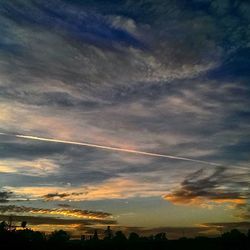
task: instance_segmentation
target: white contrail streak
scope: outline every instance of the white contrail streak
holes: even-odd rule
[[[102,149],[106,150],[122,152],[134,154],[150,156],[154,157],[158,157],[171,159],[178,160],[194,162],[198,163],[207,164],[215,166],[219,166],[221,164],[199,160],[183,157],[176,156],[164,154],[160,154],[156,153],[142,151],[129,149],[116,147],[102,145],[84,142],[79,142],[49,138],[39,137],[27,135],[14,134],[0,133],[0,135],[9,136],[30,140],[44,141],[47,142],[58,143],[74,145],[89,147]]]

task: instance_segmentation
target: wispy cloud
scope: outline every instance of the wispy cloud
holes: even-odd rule
[[[150,182],[150,176],[148,181],[139,180],[136,178],[130,179],[132,178],[128,176],[123,176],[125,177],[113,178],[102,182],[97,184],[95,183],[87,185],[83,185],[78,187],[63,186],[65,187],[55,186],[47,186],[39,187],[35,186],[27,187],[5,187],[9,190],[14,190],[15,194],[25,196],[31,199],[40,200],[50,201],[54,200],[77,201],[92,200],[115,199],[122,199],[135,197],[139,196],[144,197],[156,196],[160,196],[166,192],[166,188],[164,184],[160,182],[157,186]]]
[[[102,202],[107,199],[130,199],[138,197],[162,197],[175,204],[209,205],[230,204],[230,213],[242,219],[248,218],[247,208],[249,196],[248,185],[250,118],[249,110],[250,102],[249,94],[250,34],[247,29],[249,22],[249,4],[239,0],[236,6],[232,1],[204,1],[190,0],[185,9],[179,1],[114,1],[105,4],[98,1],[64,1],[15,0],[0,2],[0,90],[0,133],[27,135],[44,138],[56,138],[67,141],[81,142],[162,154],[166,153],[177,157],[192,158],[205,162],[217,162],[227,168],[218,168],[196,162],[157,158],[76,146],[72,144],[50,143],[43,141],[33,141],[0,135],[0,182],[3,189],[0,199],[5,202],[29,198],[31,203],[44,201],[52,206],[58,201],[83,201]],[[159,215],[155,212],[152,221]]]

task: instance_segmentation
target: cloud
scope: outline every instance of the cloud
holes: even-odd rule
[[[243,221],[241,222],[229,222],[207,223],[202,224],[201,226],[207,227],[211,227],[218,228],[219,231],[225,231],[223,232],[229,231],[233,229],[237,229],[246,231],[248,230],[250,226],[250,222],[248,221]]]
[[[19,195],[15,194],[15,192],[8,190],[10,189],[3,188],[1,189],[0,190],[0,203],[17,202],[26,200],[26,198],[21,195]]]
[[[53,187],[48,186],[38,187],[39,186],[23,187],[5,187],[9,190],[15,190],[15,194],[29,197],[30,199],[50,201],[54,200],[69,201],[100,200],[107,199],[123,199],[135,197],[140,197],[161,196],[165,191],[166,193],[166,188],[164,184],[160,183],[156,186],[155,181],[153,184],[150,180],[155,178],[148,176],[148,178],[143,177],[141,180],[136,175],[133,179],[128,175],[124,175],[124,177],[112,178],[106,181],[100,183],[96,183],[74,187],[66,186],[62,187],[51,186]]]
[[[48,201],[53,200],[68,198],[70,199],[72,197],[81,195],[84,193],[76,193],[72,192],[74,193],[50,193],[43,196],[44,199]]]
[[[0,191],[0,203],[4,203],[9,202],[9,198],[12,196],[12,192],[4,191]]]
[[[236,207],[236,209],[235,216],[243,220],[249,220],[250,218],[250,201],[248,200],[249,201],[245,204],[238,204]]]
[[[65,219],[53,217],[40,216],[31,216],[15,215],[14,217],[13,215],[13,220],[19,222],[23,221],[27,221],[30,225],[58,225],[62,226],[71,225],[78,225],[82,224],[86,225],[101,224],[106,225],[115,224],[116,222],[112,220],[108,220],[88,219]],[[6,221],[8,220],[10,216],[8,215],[2,215],[1,213],[0,218],[0,220],[4,220]],[[49,231],[51,231],[54,229],[52,228],[53,229]]]
[[[106,212],[86,210],[79,209],[75,209],[64,206],[61,208],[39,208],[23,206],[9,205],[1,206],[0,207],[0,220],[9,220],[10,215],[14,223],[16,224],[22,221],[26,221],[32,229],[37,230],[50,232],[54,230],[63,228],[72,230],[72,228],[79,227],[82,225],[94,225],[98,226],[103,225],[113,225],[117,223],[116,221],[112,219],[112,214]]]
[[[1,160],[0,167],[0,172],[7,173],[14,173],[18,172],[24,174],[22,175],[40,176],[44,176],[48,175],[55,174],[58,172],[59,167],[51,160],[43,158],[39,159],[37,159],[32,161],[22,160],[12,160],[14,159],[8,160]]]
[[[39,208],[27,207],[21,206],[10,205],[6,206],[0,206],[0,209],[1,213],[5,214],[7,213],[12,214],[12,213],[16,214],[21,213],[39,214],[50,215],[59,215],[67,217],[87,218],[88,219],[104,219],[111,216],[109,213],[93,211],[76,209],[67,209],[63,208],[55,209],[49,209]]]
[[[159,30],[159,27],[138,23],[131,18],[119,15],[102,15],[96,11],[86,12],[85,8],[80,8],[58,1],[56,5],[52,3],[41,3],[33,2],[28,2],[17,9],[15,4],[9,3],[2,3],[3,14],[0,19],[5,25],[3,31],[6,35],[6,40],[13,44],[16,50],[2,50],[1,55],[3,62],[2,77],[9,83],[1,88],[1,96],[9,100],[12,96],[21,103],[40,106],[61,106],[65,108],[78,106],[89,107],[97,107],[100,100],[104,103],[111,103],[114,92],[120,92],[119,88],[125,89],[129,85],[134,85],[138,82],[164,81],[194,77],[216,66],[219,59],[206,56],[212,52],[218,53],[215,43],[209,41],[205,37],[210,30],[206,31],[207,23],[201,19],[200,26],[196,31],[192,21],[187,24],[192,32],[196,33],[202,30],[205,34],[199,39],[183,33],[188,28],[169,24],[171,28],[181,35],[183,39],[178,39],[166,33],[157,34],[153,30]],[[136,28],[139,38],[127,31]],[[51,8],[59,15],[50,15],[51,12],[44,11]],[[153,32],[152,39],[147,36],[149,31]],[[102,96],[102,93],[109,93],[112,88],[110,96]],[[21,24],[16,22],[17,16],[22,20]],[[9,53],[13,56],[13,61],[8,60]],[[159,38],[164,39],[166,43],[160,43]],[[148,44],[149,49],[144,48],[143,43]],[[18,81],[23,83],[12,88]],[[166,12],[171,4],[164,6]],[[24,16],[26,12],[30,13],[28,18]],[[25,73],[21,74],[23,68]],[[32,84],[35,80],[36,84]]]
[[[69,204],[64,203],[60,203],[56,205],[59,207],[66,208],[70,208],[73,207]]]
[[[248,175],[244,173],[242,174],[238,173],[238,177],[228,173],[226,167],[218,167],[214,172],[209,175],[204,176],[204,172],[202,169],[195,172],[186,177],[182,182],[180,187],[172,192],[164,196],[165,199],[176,204],[200,205],[204,206],[210,203],[226,203],[241,204],[245,204],[249,198],[249,195],[246,189],[248,185],[248,181],[244,180]]]
[[[227,170],[206,169],[196,177],[191,174],[202,168],[200,164],[135,156],[55,143],[32,142],[0,136],[0,181],[2,186],[22,197],[39,200],[71,200],[75,201],[158,196],[166,195],[166,199],[179,204],[226,203],[243,205],[248,195],[246,190],[249,180],[245,169],[249,167],[249,108],[250,104],[249,91],[249,4],[243,1],[234,5],[232,1],[204,1],[190,0],[185,8],[177,1],[166,1],[156,0],[103,3],[95,1],[75,1],[71,3],[63,0],[47,1],[27,1],[16,0],[0,2],[0,75],[0,132],[24,134],[65,140],[78,141],[163,153],[215,162],[227,166]],[[243,219],[247,211],[235,206],[237,216]],[[215,177],[216,172],[222,181]]]

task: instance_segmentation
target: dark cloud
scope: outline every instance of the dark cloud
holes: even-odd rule
[[[202,169],[197,171],[186,177],[182,182],[180,188],[165,196],[165,200],[166,199],[174,203],[185,204],[204,204],[207,202],[213,202],[224,203],[229,202],[237,204],[245,204],[249,198],[249,193],[245,191],[248,186],[248,179],[247,181],[248,174],[246,173],[234,175],[234,174],[227,173],[227,169],[224,167],[218,167],[213,173],[207,176],[204,176],[204,170]]]
[[[70,204],[60,203],[56,205],[59,207],[66,208],[71,208],[72,206]]]
[[[40,157],[44,157],[49,156],[60,153],[64,153],[65,149],[65,145],[59,144],[50,144],[41,142],[39,143],[26,142],[26,143],[20,141],[6,140],[4,142],[5,137],[1,136],[0,149],[1,149],[0,154],[1,159],[8,158],[29,159]]]
[[[13,193],[12,192],[4,191],[0,191],[0,203],[4,203],[9,202],[9,198],[11,197]]]
[[[57,198],[69,198],[73,196],[78,196],[84,194],[82,193],[76,193],[72,192],[74,193],[51,193],[47,194],[44,196],[43,197],[44,199],[48,201],[53,200]]]

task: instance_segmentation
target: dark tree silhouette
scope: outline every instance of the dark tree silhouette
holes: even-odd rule
[[[52,243],[59,243],[63,244],[67,242],[68,240],[69,242],[70,236],[66,231],[62,230],[57,230],[59,231],[55,230],[57,231],[52,232],[49,237],[49,241]]]
[[[51,233],[47,238],[45,234],[38,231],[34,231],[30,229],[18,227],[14,230],[10,229],[4,221],[0,223],[0,249],[17,249],[19,248],[29,250],[66,249],[79,250],[106,250],[104,249],[113,250],[173,250],[233,250],[248,250],[250,242],[250,230],[245,234],[236,229],[230,231],[225,233],[219,237],[210,238],[206,237],[186,238],[182,238],[178,240],[167,240],[165,233],[159,233],[154,236],[140,236],[136,233],[130,233],[128,240],[122,231],[117,231],[114,237],[111,236],[112,230],[108,227],[109,238],[100,239],[97,230],[95,230],[93,236],[88,239],[70,240],[70,235],[63,230],[55,231]]]
[[[0,232],[3,232],[7,230],[7,226],[8,226],[6,222],[4,221],[3,220],[0,224]]]
[[[113,233],[110,227],[111,226],[107,226],[107,228],[104,232],[104,236],[105,234],[104,239],[109,240],[113,238]]]
[[[26,227],[27,223],[26,221],[22,221],[21,223],[21,227],[24,228]]]
[[[114,241],[119,242],[125,242],[127,239],[125,235],[124,235],[122,231],[117,231],[115,234],[114,239],[113,237]]]
[[[98,239],[99,241],[98,233],[96,229],[94,232],[93,238],[92,239],[97,241]]]
[[[25,230],[20,230],[16,231],[16,234],[20,237],[24,239],[26,240],[24,241],[36,243],[40,243],[44,242],[46,238],[45,234],[38,231],[34,231],[30,229],[23,229]]]
[[[159,233],[155,235],[154,238],[156,241],[163,241],[167,240],[166,235],[166,233]]]
[[[131,234],[130,232],[129,239],[128,237],[129,241],[130,241],[134,242],[139,241],[140,237],[137,233],[133,232]]]
[[[238,230],[236,229],[234,229],[229,232],[225,232],[227,233],[222,234],[222,238],[228,240],[240,240],[245,238],[247,236]]]

